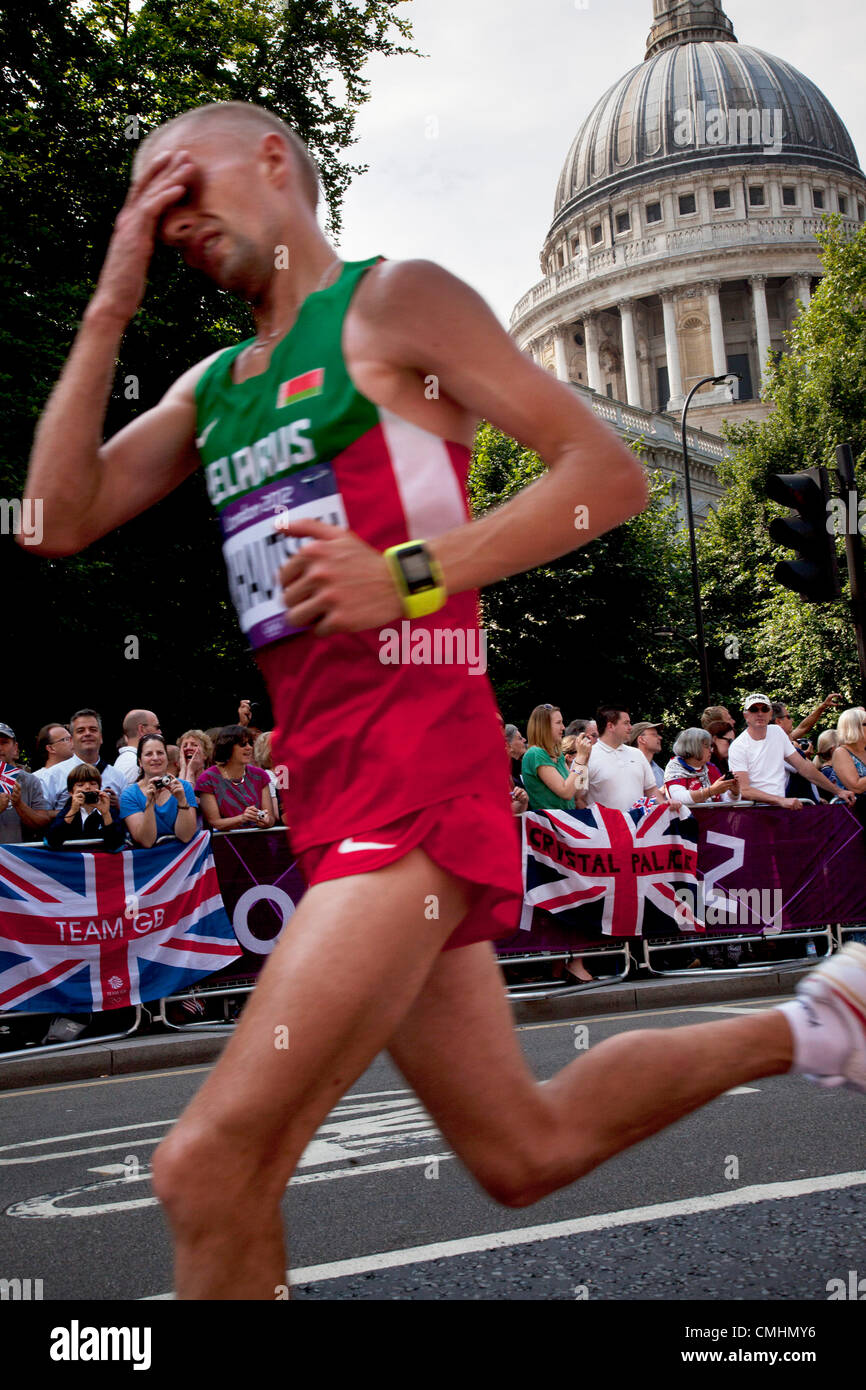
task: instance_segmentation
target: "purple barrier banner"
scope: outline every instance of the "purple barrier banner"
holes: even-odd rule
[[[576,952],[636,938],[710,941],[735,935],[767,935],[834,924],[866,923],[866,837],[856,817],[843,804],[791,810],[772,807],[704,807],[692,816],[666,811],[525,813],[521,826],[528,879],[522,925],[494,944],[500,959],[539,952]],[[0,1009],[106,1009],[195,988],[255,978],[306,890],[284,829],[198,836],[187,846],[171,844],[110,854],[56,854],[38,846],[0,847],[0,966],[6,973]]]
[[[269,831],[232,832],[213,835],[213,854],[224,905],[243,955],[208,981],[210,985],[258,975],[274,947],[284,926],[293,914],[306,888],[296,862],[289,849],[287,834],[284,830],[273,829]]]
[[[866,922],[866,840],[857,817],[843,805],[806,806],[800,811],[776,807],[714,808],[700,809],[696,817],[699,824],[698,859],[701,881],[696,901],[683,903],[705,922],[708,934],[768,934],[835,923],[848,924]]]
[[[799,811],[773,807],[702,807],[681,823],[680,836],[689,820],[697,832],[697,879],[674,884],[675,905],[667,922],[658,917],[645,923],[641,934],[650,940],[694,935],[696,942],[738,935],[770,935],[834,923],[851,924],[866,922],[866,838],[856,817],[843,805],[812,806]],[[590,901],[555,912],[537,907],[538,892],[529,930],[519,930],[495,943],[500,958],[531,952],[560,952],[600,946],[635,935],[627,931],[604,931],[597,904]],[[626,864],[602,853],[595,864],[585,857],[573,866],[583,881],[596,869],[600,882],[627,868]],[[549,861],[558,860],[556,880],[562,881],[562,849],[547,847]],[[655,834],[663,832],[664,811],[656,813]],[[573,813],[556,813],[557,821],[570,822]],[[543,821],[543,817],[527,812],[523,820]],[[523,860],[532,883],[528,852]],[[524,837],[540,834],[526,827]],[[616,841],[623,842],[622,830],[617,829]],[[574,875],[575,892],[582,886]],[[617,813],[634,818],[635,812]]]

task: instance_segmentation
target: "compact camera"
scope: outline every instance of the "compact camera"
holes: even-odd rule
[[[86,805],[93,805],[97,804],[99,797],[99,793],[92,791],[87,791],[83,793],[83,803]]]
[[[260,824],[264,822],[267,818],[267,813],[263,810],[259,809],[256,814]]]
[[[158,790],[169,786],[172,780],[171,776],[165,775],[153,779],[153,787]]]

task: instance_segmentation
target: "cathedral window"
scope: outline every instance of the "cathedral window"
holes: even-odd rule
[[[796,206],[797,203],[796,190],[795,186],[782,186],[782,204],[785,206]]]
[[[731,207],[731,197],[729,188],[717,188],[713,190],[714,206],[717,209],[726,209]]]
[[[645,216],[647,224],[656,223],[662,221],[662,212],[660,202],[653,202],[646,205]]]
[[[630,214],[627,212],[616,213],[615,225],[616,223],[616,230],[618,234],[630,231]]]
[[[817,188],[813,188],[813,204],[815,208],[822,209],[824,208],[824,190]]]
[[[681,216],[692,214],[696,212],[696,199],[694,193],[688,193],[679,195],[679,212]]]
[[[765,196],[764,185],[749,185],[749,202],[750,206],[764,206],[766,201]]]
[[[842,194],[837,194],[838,202],[838,207],[840,214],[847,217],[848,211],[848,201],[846,196]]]
[[[602,228],[600,224],[596,224],[591,227],[591,240],[594,245],[600,244],[602,241]]]

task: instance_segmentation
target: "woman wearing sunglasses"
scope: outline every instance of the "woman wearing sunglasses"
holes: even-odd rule
[[[221,730],[214,749],[214,764],[199,777],[195,789],[206,822],[215,830],[258,827],[269,828],[275,823],[268,773],[253,764],[254,735],[242,725],[226,726]]]

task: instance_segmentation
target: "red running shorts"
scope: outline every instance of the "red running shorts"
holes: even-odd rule
[[[523,896],[519,817],[514,816],[508,798],[468,795],[437,803],[374,829],[367,827],[335,842],[313,847],[297,855],[301,872],[309,887],[328,880],[374,871],[397,861],[419,846],[438,866],[467,882],[471,890],[469,911],[442,948],[448,950],[510,935],[519,924]]]

